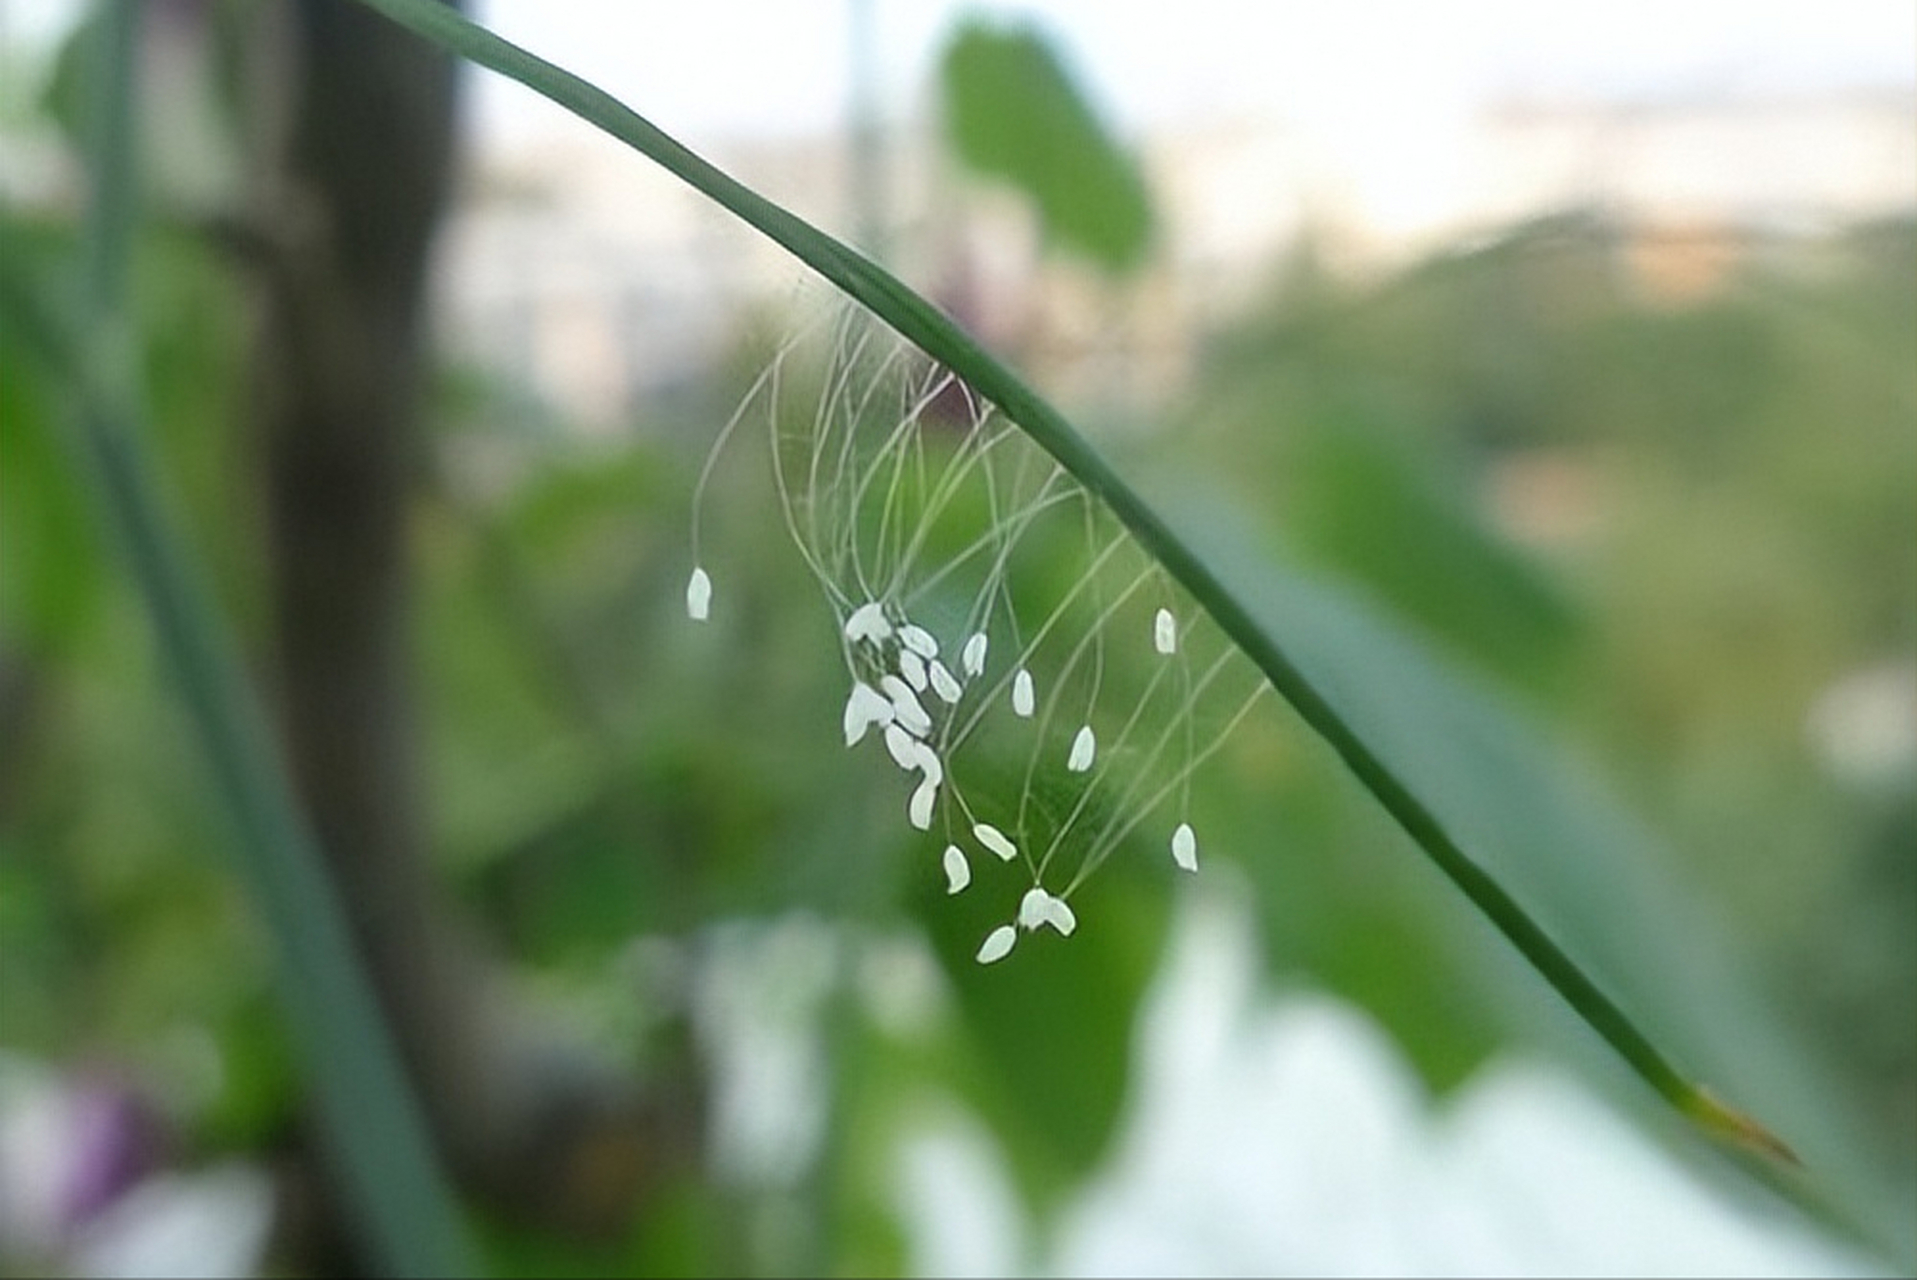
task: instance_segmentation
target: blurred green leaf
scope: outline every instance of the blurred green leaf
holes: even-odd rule
[[[1348,412],[1311,425],[1300,449],[1287,522],[1301,551],[1375,588],[1393,606],[1496,670],[1529,681],[1545,680],[1559,672],[1575,633],[1572,609],[1538,569],[1488,529],[1431,466],[1360,413]]]
[[[1008,182],[1035,203],[1047,239],[1081,253],[1115,274],[1142,263],[1151,243],[1152,213],[1145,182],[1137,164],[1105,127],[1050,41],[1028,25],[1002,26],[975,17],[962,22],[945,48],[940,71],[947,133],[958,158],[982,174]]]
[[[957,996],[960,1020],[983,1068],[971,1095],[993,1124],[1031,1201],[1043,1205],[1073,1180],[1086,1175],[1104,1151],[1127,1096],[1135,1015],[1156,964],[1169,921],[1169,901],[1162,867],[1124,848],[1075,899],[1089,923],[1066,941],[1043,929],[1023,937],[1010,957],[988,968],[974,960],[981,938],[1002,921],[993,901],[977,892],[949,898],[926,877],[919,903],[921,921]],[[988,876],[997,868],[980,866],[979,875]]]
[[[1844,1206],[1851,1222],[1906,1258],[1917,1252],[1908,1219],[1885,1190],[1856,1123],[1807,1045],[1795,1040],[1749,985],[1723,938],[1656,857],[1656,840],[1612,801],[1567,769],[1561,752],[1489,688],[1451,669],[1386,616],[1335,587],[1278,569],[1263,540],[1250,533],[1208,489],[1165,497],[1159,504],[1317,689],[1392,772],[1427,800],[1435,816],[1657,1043],[1671,1046],[1712,1091],[1758,1109]],[[1534,1016],[1561,1024],[1562,1007],[1533,1001]]]

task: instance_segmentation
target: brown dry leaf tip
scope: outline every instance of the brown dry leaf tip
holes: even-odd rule
[[[1742,1148],[1777,1160],[1796,1168],[1803,1168],[1802,1160],[1784,1141],[1752,1117],[1724,1103],[1709,1090],[1700,1087],[1695,1089],[1685,1110],[1692,1119],[1707,1131]]]

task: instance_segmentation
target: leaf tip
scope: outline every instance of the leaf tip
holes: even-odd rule
[[[1726,1104],[1707,1089],[1699,1087],[1693,1090],[1684,1107],[1689,1118],[1709,1134],[1734,1146],[1796,1168],[1802,1168],[1802,1160],[1789,1145],[1754,1118]]]

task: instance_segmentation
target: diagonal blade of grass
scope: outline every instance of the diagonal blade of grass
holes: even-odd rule
[[[145,7],[114,2],[101,5],[95,64],[90,68],[92,192],[85,233],[84,327],[61,326],[57,316],[38,316],[40,338],[72,356],[79,436],[102,506],[146,605],[163,663],[175,682],[236,834],[236,866],[279,950],[278,981],[317,1102],[324,1133],[345,1179],[347,1202],[363,1226],[379,1269],[402,1275],[474,1274],[477,1257],[431,1147],[315,842],[299,814],[266,728],[211,607],[196,588],[156,491],[153,468],[140,447],[141,402],[130,313],[129,271],[137,209],[134,103],[138,29]]]
[[[638,151],[788,250],[998,407],[1116,515],[1145,549],[1195,598],[1434,863],[1499,930],[1645,1083],[1704,1131],[1735,1146],[1788,1162],[1794,1159],[1780,1139],[1682,1075],[1631,1019],[1452,837],[1432,813],[1298,670],[1272,635],[1094,448],[1057,411],[915,291],[857,252],[725,174],[604,91],[429,0],[363,0],[372,7],[447,50],[531,88]]]

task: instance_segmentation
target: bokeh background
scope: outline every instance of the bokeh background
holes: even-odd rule
[[[823,285],[638,157],[511,83],[463,72],[445,109],[396,39],[311,5],[171,1],[143,6],[140,115],[145,189],[136,277],[152,450],[176,522],[278,723],[490,1269],[502,1274],[1886,1274],[1917,1262],[1917,50],[1908,3],[1245,6],[487,2],[473,16],[614,93],[749,183],[883,260],[1006,357],[1133,472],[1206,516],[1299,648],[1513,889],[1679,1057],[1807,1154],[1781,1195],[1670,1122],[1274,698],[1197,778],[1206,866],[1181,878],[1157,849],[1124,849],[1085,890],[1100,927],[979,971],[975,927],[898,821],[890,771],[836,749],[843,680],[830,616],[779,526],[757,437],[729,451],[706,499],[703,534],[732,606],[699,629],[683,616],[690,495],[715,434],[778,346],[832,305]],[[303,1060],[278,1004],[268,937],[69,431],[76,398],[18,303],[69,291],[82,210],[83,8],[0,3],[0,1274],[335,1274],[374,1267],[313,1133]],[[306,324],[343,323],[399,357],[362,385],[313,358]],[[831,356],[799,346],[795,385]]]

